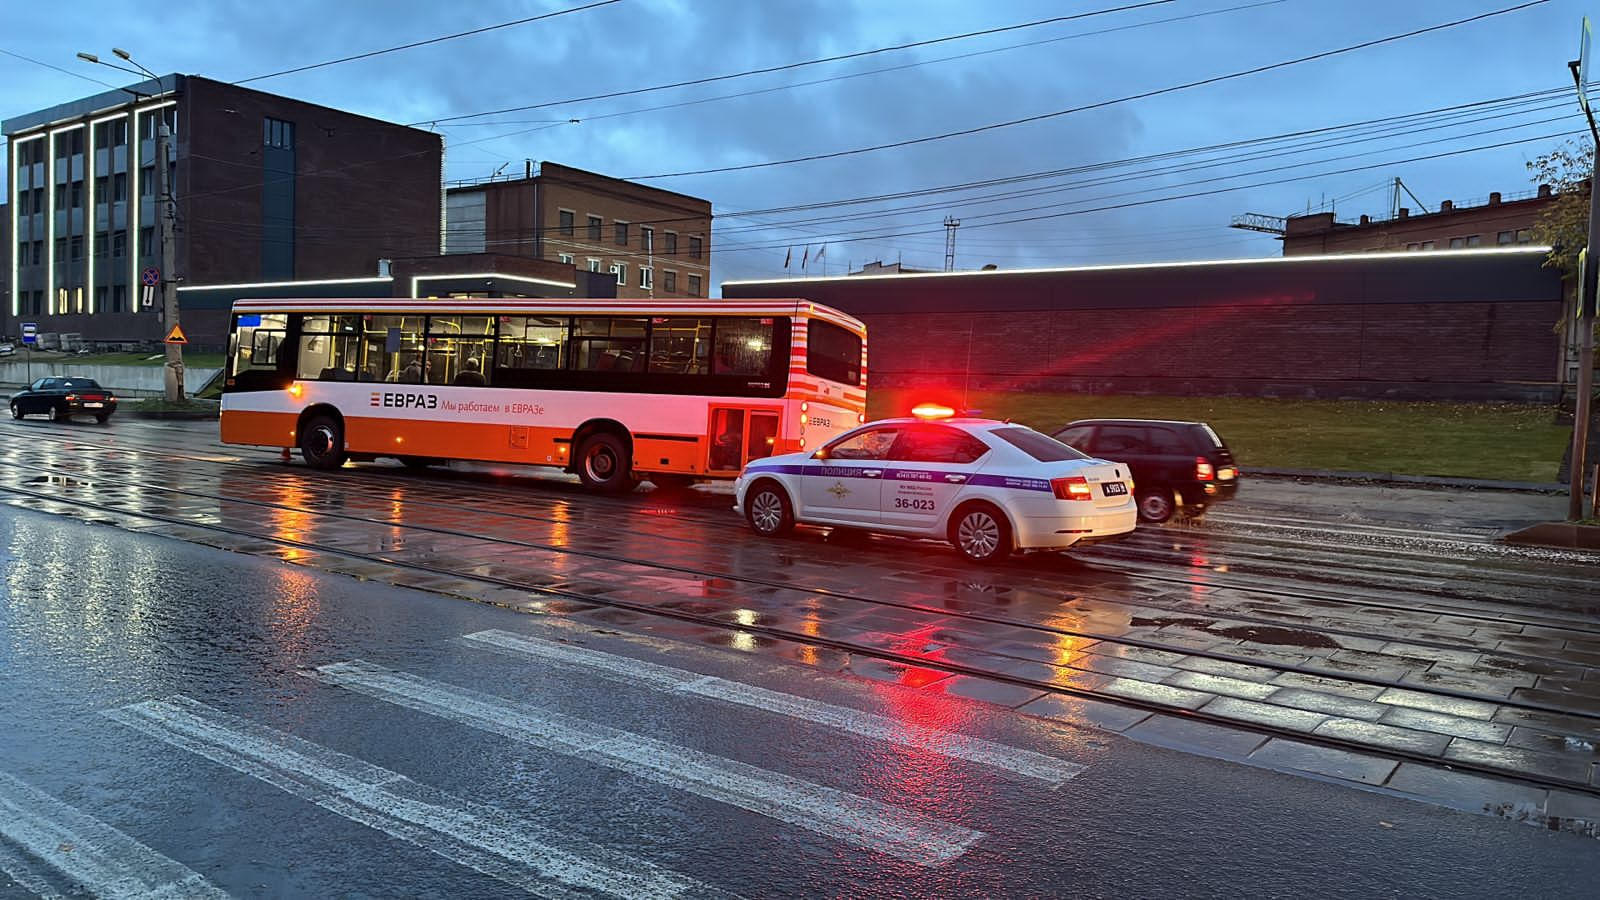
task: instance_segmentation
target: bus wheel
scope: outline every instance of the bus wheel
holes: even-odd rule
[[[342,422],[332,416],[321,413],[307,420],[300,431],[299,445],[304,461],[312,468],[327,470],[338,469],[346,460]]]
[[[576,469],[582,483],[586,487],[608,493],[623,493],[631,491],[639,484],[631,475],[625,443],[613,433],[602,431],[591,435],[584,440],[578,451]]]

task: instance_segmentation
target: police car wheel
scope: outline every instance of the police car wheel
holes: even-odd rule
[[[783,535],[792,530],[795,524],[790,502],[782,489],[769,482],[759,485],[749,492],[746,503],[746,518],[752,530],[765,537],[775,537]]]
[[[1009,526],[1002,514],[992,507],[984,504],[967,507],[959,512],[951,526],[950,541],[964,556],[973,561],[983,563],[992,562],[1010,555],[1013,549]]]
[[[326,415],[316,415],[306,422],[299,435],[299,446],[304,460],[309,467],[325,470],[337,469],[343,465],[347,458],[344,447],[342,424],[336,418]]]

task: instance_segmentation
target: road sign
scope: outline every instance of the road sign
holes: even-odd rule
[[[180,325],[175,324],[165,339],[165,343],[182,345],[187,343],[186,337]]]
[[[142,306],[149,309],[153,306],[154,294],[154,286],[146,284],[143,288],[143,295]]]
[[[146,286],[154,287],[160,284],[160,271],[155,267],[147,267],[142,270],[141,277],[141,283]]]
[[[37,343],[37,323],[21,323],[22,342],[26,345],[32,345]]]

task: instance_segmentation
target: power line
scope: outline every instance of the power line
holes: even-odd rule
[[[629,176],[627,180],[646,181],[668,178],[742,171],[838,158],[928,143],[1036,122],[1237,79],[1332,57],[1488,19],[1544,4],[1551,0],[1528,0],[1520,4],[1452,21],[1297,58],[1079,106],[960,130],[868,146],[777,160],[649,175]]]
[[[88,81],[113,89],[120,89],[119,86],[46,62],[11,51],[0,48],[0,53],[30,63],[53,70],[57,72]]]
[[[238,85],[293,74],[383,55],[517,26],[610,5],[622,0],[597,0],[588,4],[465,31],[366,52],[317,63],[305,65],[250,77],[232,83]]]
[[[1290,0],[1260,0],[1252,3],[1077,33],[896,65],[799,82],[594,115],[572,120],[587,123],[627,116],[681,108],[780,92],[967,59],[1047,44],[1196,19],[1280,4]],[[520,124],[515,120],[498,120],[488,123],[460,122],[442,125],[443,128],[479,127],[490,124]],[[425,124],[438,125],[447,120],[436,120]],[[548,106],[577,101],[556,101]]]
[[[1146,0],[1137,3],[1038,20],[925,40],[869,49],[831,56],[658,85],[487,111],[461,114],[416,122],[411,125],[431,124],[435,125],[514,112],[521,112],[568,104],[615,98],[712,83],[861,58],[869,56],[979,37],[1168,4],[1177,0]]]

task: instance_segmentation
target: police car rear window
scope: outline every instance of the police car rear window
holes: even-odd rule
[[[992,430],[991,434],[1018,448],[1039,462],[1054,462],[1087,459],[1087,455],[1055,439],[1027,428],[1019,427],[1009,427]]]

